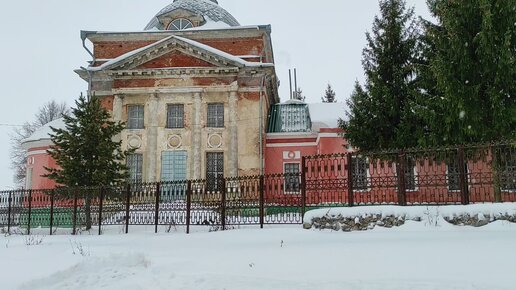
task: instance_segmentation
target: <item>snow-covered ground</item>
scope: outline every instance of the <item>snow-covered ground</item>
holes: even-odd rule
[[[127,235],[119,234],[120,228],[106,229],[106,234],[102,236],[83,234],[79,236],[60,235],[56,236],[26,236],[16,235],[0,237],[0,289],[53,289],[111,289],[135,290],[139,289],[232,290],[253,289],[308,290],[350,289],[415,290],[443,290],[516,289],[516,224],[498,221],[481,228],[451,226],[441,220],[436,227],[423,222],[410,221],[396,229],[376,228],[372,231],[347,233],[331,231],[304,230],[299,226],[281,226],[262,229],[251,227],[209,233],[198,227],[193,234],[185,235],[182,228],[166,233],[162,227],[157,235],[152,233],[153,227],[142,227]]]

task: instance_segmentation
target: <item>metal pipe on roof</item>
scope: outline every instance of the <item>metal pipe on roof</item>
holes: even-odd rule
[[[88,53],[92,58],[92,64],[94,64],[96,60],[94,55],[87,47],[85,43],[87,35],[87,32],[83,31],[81,31],[81,35],[82,45],[83,47]],[[92,82],[92,72],[87,69],[83,67],[80,68],[84,70],[87,72],[88,76],[88,89],[87,98],[89,102],[91,96]]]
[[[290,99],[291,101],[293,96],[292,87],[292,80],[291,69],[289,69],[289,77],[290,93]]]
[[[297,79],[297,70],[298,69],[294,68],[294,76],[295,92],[294,90],[295,94],[296,100],[298,96],[297,97],[298,92]]]

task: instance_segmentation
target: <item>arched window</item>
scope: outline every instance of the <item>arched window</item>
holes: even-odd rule
[[[176,19],[171,22],[168,27],[168,30],[174,30],[174,31],[187,29],[193,27],[192,21],[191,23],[188,19],[182,18],[178,18],[180,19]]]

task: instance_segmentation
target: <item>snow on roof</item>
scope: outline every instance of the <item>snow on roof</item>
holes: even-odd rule
[[[221,57],[240,64],[247,67],[270,67],[275,65],[271,63],[253,62],[246,61],[238,57],[225,52],[207,45],[182,37],[172,35],[149,45],[134,50],[121,55],[96,67],[89,67],[88,70],[93,71],[100,71],[111,67],[139,53],[152,48],[162,43],[172,39],[175,39],[211,53],[217,55]]]
[[[217,1],[211,0],[174,0],[173,4],[170,4],[158,12],[145,28],[145,30],[150,30],[154,28],[161,29],[165,29],[158,19],[159,16],[169,13],[175,10],[182,9],[190,11],[194,13],[203,16],[207,20],[209,19],[215,22],[223,22],[230,26],[238,26],[240,25],[236,19],[228,12],[217,4]]]
[[[283,103],[286,104],[306,104],[306,103],[300,100],[295,99],[291,99]]]
[[[345,119],[345,103],[312,103],[308,104],[311,120],[313,124],[318,123],[318,128],[338,128],[338,119],[340,118]]]
[[[22,141],[22,144],[25,143],[37,141],[42,140],[49,140],[50,136],[53,132],[50,127],[52,127],[56,129],[64,129],[66,128],[63,117],[50,122],[36,130],[32,135]]]
[[[209,18],[207,20],[206,18],[206,23],[203,25],[186,29],[184,29],[189,31],[192,30],[208,30],[223,29],[232,27],[228,24],[222,21],[215,21]]]
[[[192,31],[215,30],[244,30],[248,29],[257,30],[264,29],[270,25],[247,25],[245,26],[224,27],[218,28],[214,28],[204,29],[204,26],[195,27],[183,30],[176,31],[166,30],[161,30],[154,28],[149,30],[141,31],[129,31],[131,30],[125,31],[86,31],[88,37],[92,35],[102,35],[125,34],[172,34],[170,33],[178,34],[187,33]]]
[[[275,65],[271,63],[253,62],[246,61],[238,57],[225,52],[207,45],[198,42],[193,40],[182,37],[176,36],[172,36],[179,40],[183,41],[192,45],[196,47],[207,51],[219,56],[238,63],[242,64],[243,66],[250,67],[264,67],[273,66]]]

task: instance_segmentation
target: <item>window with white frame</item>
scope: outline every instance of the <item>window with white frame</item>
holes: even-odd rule
[[[300,164],[298,163],[285,163],[284,166],[285,189],[286,194],[287,193],[296,193],[300,191]]]
[[[219,192],[222,188],[222,184],[224,176],[224,152],[206,152],[206,187],[207,191],[215,192]]]
[[[184,105],[182,104],[169,104],[167,108],[167,128],[184,128]]]
[[[161,181],[181,181],[187,179],[187,151],[163,151],[162,154],[162,158]]]
[[[460,189],[460,173],[459,166],[457,160],[453,160],[455,161],[447,162],[447,177],[448,189],[451,191],[459,191]],[[468,169],[466,164],[464,164],[464,168],[466,177],[468,173]]]
[[[144,129],[144,106],[142,105],[129,105],[128,108],[128,116],[127,129]]]
[[[210,103],[209,105],[208,103],[207,118],[207,127],[218,128],[224,127],[224,104],[222,103]]]
[[[416,161],[415,159],[411,157],[407,157],[406,160],[404,171],[405,175],[405,189],[411,191],[415,191],[417,187],[416,186],[417,182],[416,169]]]
[[[353,178],[353,188],[356,190],[360,191],[364,191],[369,189],[368,175],[369,171],[369,166],[367,158],[363,157],[355,156],[357,157],[353,157],[352,162],[353,170],[352,174]]]
[[[180,181],[185,181],[187,178],[187,151],[164,151],[162,153],[161,181],[165,182],[161,186],[161,200],[171,202],[169,201],[184,200],[186,197],[186,188],[184,182],[177,182]]]
[[[129,177],[129,181],[135,183],[139,183],[143,181],[143,156],[144,155],[135,153],[136,154],[131,154],[127,155],[126,163],[128,168]]]
[[[187,19],[183,18],[179,18],[174,20],[169,24],[168,29],[168,30],[179,31],[177,30],[182,30],[190,28],[194,27],[193,26],[192,22]]]
[[[26,189],[32,189],[32,182],[33,172],[33,168],[29,168],[27,169],[26,180]]]
[[[500,186],[503,191],[516,191],[516,155],[513,151],[507,150],[509,152],[502,152],[499,165],[500,169],[500,174],[499,172],[500,180]]]

